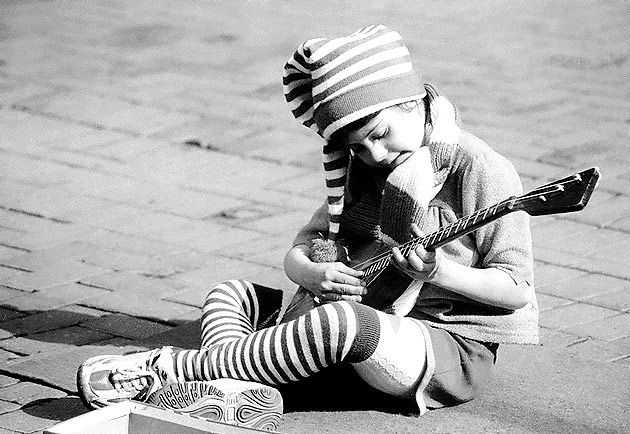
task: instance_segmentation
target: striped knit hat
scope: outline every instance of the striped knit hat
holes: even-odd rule
[[[329,240],[335,240],[339,231],[339,224],[343,208],[343,199],[350,154],[348,148],[330,142],[331,135],[343,127],[357,120],[397,104],[423,98],[426,94],[419,77],[413,70],[409,53],[400,35],[382,25],[373,25],[362,29],[348,36],[335,39],[312,39],[302,43],[285,65],[283,83],[285,97],[293,114],[302,124],[316,132],[328,142],[324,147],[324,164],[330,217]]]

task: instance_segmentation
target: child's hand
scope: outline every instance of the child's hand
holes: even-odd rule
[[[313,263],[308,274],[305,278],[304,287],[319,297],[322,302],[327,302],[343,300],[360,302],[363,296],[366,292],[366,284],[360,279],[363,273],[360,271],[355,270],[340,262],[330,262],[326,263]]]
[[[439,250],[431,251],[427,251],[421,244],[405,258],[397,247],[393,247],[394,264],[402,271],[413,279],[425,282],[433,280],[440,270],[441,262],[444,260]],[[419,237],[424,236],[417,226],[418,225],[412,224],[411,227],[414,236]]]

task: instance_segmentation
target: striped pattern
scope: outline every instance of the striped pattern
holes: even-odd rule
[[[208,295],[204,304],[201,328],[202,332],[201,341],[201,347],[207,347],[225,341],[230,341],[251,334],[257,327],[260,309],[254,289],[250,282],[239,280],[230,280],[215,287]]]
[[[354,346],[358,331],[356,306],[346,302],[339,302],[323,305],[296,319],[276,326],[256,331],[253,323],[248,327],[243,327],[244,317],[249,314],[233,315],[232,305],[247,307],[257,305],[250,300],[256,298],[250,283],[242,281],[230,281],[214,288],[208,298],[220,301],[212,316],[204,315],[202,334],[210,344],[200,350],[186,350],[175,352],[175,370],[177,377],[187,381],[229,378],[259,382],[274,385],[302,379],[346,358],[349,353],[363,355],[366,349]],[[234,331],[229,333],[228,318],[234,319]],[[371,326],[362,326],[363,331],[371,336]],[[227,315],[219,315],[218,311],[227,306]],[[220,333],[213,333],[215,325],[220,329]],[[234,299],[230,302],[225,302],[229,295]],[[376,330],[380,327],[376,318]]]
[[[328,141],[334,132],[354,121],[393,105],[412,100],[420,99],[426,94],[413,68],[408,50],[399,34],[382,25],[374,25],[363,28],[349,36],[330,40],[321,38],[309,40],[301,44],[285,65],[283,80],[284,94],[290,109],[296,119]],[[339,228],[339,217],[343,210],[343,192],[347,174],[349,151],[346,147],[327,144],[324,148],[324,162],[330,217],[329,239],[336,239]]]

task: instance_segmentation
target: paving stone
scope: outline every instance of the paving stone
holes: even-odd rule
[[[76,224],[65,224],[62,226],[58,226],[50,228],[29,228],[27,232],[15,233],[11,236],[4,237],[3,243],[29,251],[39,250],[70,241],[83,239],[88,235],[94,232],[94,228],[86,225]]]
[[[618,314],[618,312],[611,310],[595,306],[582,303],[576,303],[566,306],[562,306],[542,312],[540,316],[540,325],[549,328],[566,330],[570,327],[590,323],[597,320],[601,320]]]
[[[38,98],[31,101],[27,100],[20,103],[37,112],[54,113],[60,116],[81,121],[97,126],[104,125],[120,131],[138,132],[144,136],[170,125],[176,125],[194,120],[193,116],[172,112],[163,111],[153,107],[130,103],[107,96],[90,94],[78,92],[61,92],[46,98]]]
[[[615,292],[621,288],[628,287],[630,283],[626,280],[600,274],[585,274],[558,283],[553,286],[553,295],[567,299],[574,300],[581,300],[603,294]]]
[[[617,229],[626,233],[630,230],[630,225],[628,221],[629,220],[627,217],[623,217],[616,220],[610,224],[610,228]]]
[[[563,238],[556,243],[555,248],[562,251],[579,253],[581,255],[588,255],[600,251],[606,250],[606,247],[610,240],[616,240],[625,235],[618,231],[595,227],[591,227],[591,230],[586,231],[573,236]]]
[[[225,113],[220,116],[205,117],[199,120],[158,130],[151,135],[152,138],[173,143],[198,142],[203,148],[214,149],[231,149],[232,143],[238,143],[243,139],[253,134],[260,133],[267,128],[245,120],[225,117]]]
[[[67,300],[60,299],[56,297],[47,295],[38,290],[34,292],[28,293],[5,301],[3,304],[8,307],[25,313],[29,313],[58,309],[68,304]]]
[[[208,220],[212,220],[218,223],[231,225],[248,224],[257,220],[266,218],[280,214],[292,208],[284,207],[262,203],[245,203],[240,206],[224,209],[219,212],[207,217]]]
[[[106,297],[114,292],[124,293],[129,297],[137,296],[148,297],[154,299],[159,299],[175,290],[174,286],[167,283],[162,279],[121,271],[112,271],[89,277],[79,281],[83,285],[110,290],[107,292],[101,292],[102,297]]]
[[[610,342],[622,338],[630,336],[630,314],[620,314],[617,315],[593,321],[586,324],[581,324],[563,328],[564,331],[581,336],[589,336],[604,341]]]
[[[170,327],[122,314],[112,314],[89,320],[81,323],[81,326],[101,332],[108,333],[117,336],[132,339],[141,339],[164,331],[170,329]]]
[[[614,260],[606,259],[601,259],[593,257],[583,257],[585,258],[580,258],[573,263],[574,266],[581,269],[598,272],[623,279],[630,280],[630,269],[626,266],[620,266],[620,262],[623,265],[623,261],[619,262]]]
[[[26,409],[20,409],[20,410],[5,414],[0,422],[0,429],[5,429],[9,432],[14,433],[36,433],[55,425],[55,421],[51,421],[47,416],[42,416]]]
[[[280,238],[273,236],[265,237],[227,247],[221,251],[223,255],[228,256],[277,268],[282,266],[285,256],[291,245],[291,240],[286,237]]]
[[[105,270],[100,267],[78,261],[68,261],[59,263],[52,267],[30,273],[24,273],[11,278],[0,278],[0,282],[4,285],[14,288],[29,291],[33,291],[44,288],[73,282],[85,277],[101,273]]]
[[[586,298],[584,301],[588,303],[620,311],[630,311],[630,287],[626,286],[626,288],[596,296]]]
[[[123,251],[103,251],[99,253],[87,256],[83,262],[91,264],[107,269],[117,271],[124,271],[136,274],[161,278],[176,273],[182,269],[173,262],[175,261],[168,258],[159,258],[146,256]],[[190,264],[191,268],[195,268],[195,264]]]
[[[550,329],[545,327],[541,327],[539,332],[540,334],[540,346],[551,348],[558,350],[562,350],[585,340],[585,338],[566,333],[565,331]]]
[[[21,356],[28,356],[39,353],[52,353],[64,350],[71,346],[91,344],[113,338],[113,336],[101,330],[96,330],[83,327],[73,326],[46,332],[31,334],[26,337],[20,337],[7,339],[0,341],[0,348],[12,352]]]
[[[9,336],[21,336],[58,329],[75,325],[86,319],[85,315],[69,311],[59,310],[49,310],[28,315],[7,321],[2,323],[2,334],[6,334]]]
[[[608,226],[615,221],[630,216],[630,198],[626,196],[614,195],[604,192],[596,190],[591,198],[587,207],[578,213],[569,216],[572,218],[579,219],[579,221],[593,224],[599,226],[604,227]],[[597,200],[600,195],[603,200]]]
[[[55,264],[66,261],[82,259],[85,255],[92,254],[98,249],[98,246],[81,240],[77,240],[69,243],[62,243],[43,249],[27,252],[21,252],[10,257],[1,259],[0,264],[24,270],[35,271],[50,268]]]
[[[556,307],[569,305],[574,302],[565,298],[555,297],[557,296],[550,295],[543,293],[538,293],[536,295],[539,307],[539,311],[542,312]]]
[[[198,307],[202,305],[208,290],[224,281],[234,279],[243,279],[271,287],[286,290],[295,290],[296,285],[289,280],[281,269],[275,268],[241,260],[218,256],[207,266],[194,271],[184,273],[168,278],[169,282],[173,282],[179,287],[184,289],[174,293],[165,299]]]
[[[0,415],[16,411],[20,409],[21,405],[16,403],[7,401],[0,398]],[[14,432],[15,431],[10,431],[0,428],[0,433],[4,433],[4,432],[13,434]]]
[[[0,363],[3,366],[7,363],[16,359],[20,357],[21,356],[12,352],[1,349],[0,350]],[[2,339],[6,339],[10,337],[10,335],[6,333],[2,333]]]
[[[584,271],[577,270],[553,264],[544,264],[539,262],[535,262],[535,277],[537,290],[547,293],[551,293],[553,292],[546,287],[550,286],[554,286],[559,283],[580,276],[587,275]]]
[[[122,164],[125,163],[141,154],[152,152],[164,146],[164,143],[158,140],[139,137],[135,137],[124,134],[114,133],[110,131],[105,131],[108,140],[101,143],[96,143],[86,148],[84,148],[82,152]]]
[[[60,219],[66,221],[72,221],[72,217],[75,213],[79,214],[107,204],[107,201],[99,198],[83,195],[79,195],[74,192],[60,188],[58,186],[41,189],[21,199],[16,205],[19,209],[43,215],[47,217]]]
[[[624,358],[630,355],[628,352],[610,342],[606,342],[596,339],[586,339],[575,344],[568,348],[569,352],[577,355],[583,358],[603,362],[613,362]]]
[[[59,142],[76,136],[80,136],[87,133],[90,129],[75,123],[70,123],[64,120],[48,116],[38,116],[30,112],[22,113],[13,116],[18,117],[17,122],[13,122],[5,126],[3,136],[6,140],[3,148],[8,149],[12,149],[21,152],[37,149],[39,145],[46,141],[51,142]],[[40,154],[34,154],[34,158],[41,158],[42,154],[40,148]],[[24,104],[18,103],[17,110],[21,110]],[[35,99],[42,97],[41,95],[35,95]]]
[[[291,242],[298,230],[308,223],[313,213],[312,211],[296,211],[261,219],[260,219],[246,226],[251,229],[270,234],[280,235],[279,237],[283,238],[287,241],[287,245]],[[279,230],[281,228],[286,229],[286,233]]]
[[[149,299],[145,296],[141,297],[134,296],[126,293],[112,293],[104,296],[92,298],[84,302],[85,306],[106,311],[124,314],[134,317],[145,318],[163,323],[165,322],[170,323],[177,319],[197,309],[195,307],[187,306],[182,303],[156,299]]]
[[[159,211],[163,211],[178,215],[196,218],[203,218],[212,214],[220,212],[223,210],[240,206],[246,204],[241,200],[237,199],[204,192],[198,192],[180,189],[173,194],[164,195],[155,207]]]
[[[0,388],[2,388],[19,382],[19,379],[12,377],[4,375],[0,375]]]
[[[76,393],[76,372],[81,363],[90,357],[105,354],[125,354],[129,352],[142,351],[147,349],[134,344],[131,340],[119,339],[117,340],[104,341],[95,345],[89,345],[68,348],[52,353],[41,353],[15,360],[2,366],[4,371],[10,374],[14,373],[24,378],[44,381],[48,384],[68,393]]]
[[[17,279],[28,272],[23,270],[1,266],[0,269],[0,281],[4,281],[8,282],[12,279]],[[24,291],[18,289],[14,289],[22,294]]]
[[[535,249],[539,246],[548,246],[552,240],[558,251],[561,245],[566,242],[567,239],[584,235],[594,231],[596,229],[594,226],[557,218],[551,219],[545,216],[546,224],[543,226],[535,226],[532,230],[532,235]]]
[[[89,298],[99,296],[109,292],[108,290],[80,284],[73,282],[73,283],[49,287],[32,294],[38,294],[47,296],[51,296],[58,300],[62,300],[66,306],[78,303]]]
[[[133,234],[122,234],[108,230],[102,229],[94,232],[84,239],[85,240],[102,247],[115,250],[143,253],[149,256],[156,256],[174,254],[191,250],[185,246],[173,243],[169,243],[136,236]]]
[[[32,401],[42,399],[59,398],[67,395],[67,394],[59,390],[33,383],[27,382],[20,382],[0,389],[0,399],[22,405],[27,404]]]
[[[142,341],[142,344],[150,348],[159,348],[163,346],[172,346],[184,349],[195,349],[200,348],[201,336],[200,316],[171,329],[160,334],[154,335]]]
[[[3,306],[0,306],[0,323],[24,316],[27,314],[12,309],[8,309]]]
[[[43,399],[35,401],[24,407],[17,414],[22,413],[29,416],[19,420],[20,424],[16,426],[30,427],[37,427],[41,424],[46,424],[43,429],[50,428],[58,423],[86,413],[88,410],[83,404],[78,397],[70,396],[67,396],[55,399]],[[40,434],[40,432],[35,431],[35,434]],[[25,432],[31,432],[28,428]]]
[[[598,261],[608,261],[617,264],[621,267],[627,263],[627,254],[630,248],[630,239],[624,236],[621,240],[613,240],[606,250],[593,253],[587,256],[587,259],[592,258]]]
[[[630,280],[630,270],[620,265],[624,261],[620,261],[590,256],[582,256],[574,253],[539,247],[535,251],[535,260],[550,265],[559,265],[580,272],[589,273],[598,273],[626,280]]]

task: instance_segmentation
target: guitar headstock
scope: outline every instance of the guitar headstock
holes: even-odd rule
[[[525,211],[529,214],[533,216],[580,211],[586,206],[601,174],[596,166],[573,175],[542,186],[516,199],[515,206]]]

